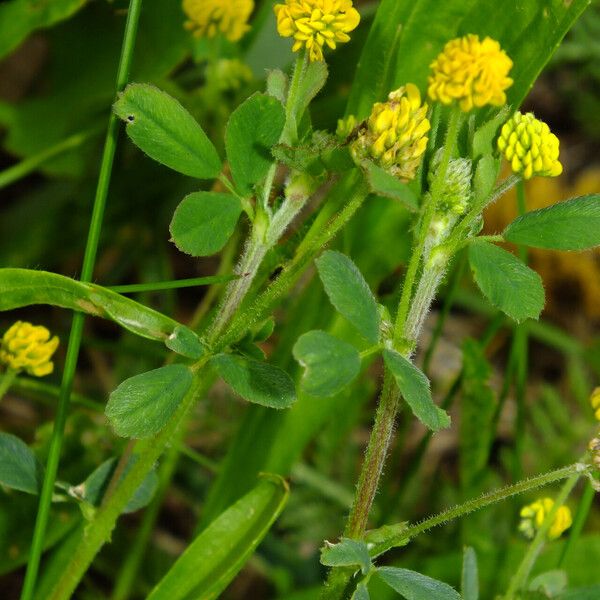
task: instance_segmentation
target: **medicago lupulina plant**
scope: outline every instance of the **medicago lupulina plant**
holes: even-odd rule
[[[428,379],[414,361],[424,321],[456,256],[465,251],[477,286],[493,306],[517,322],[538,318],[545,302],[541,277],[499,243],[573,251],[600,245],[600,202],[597,195],[583,196],[521,215],[498,235],[481,235],[483,211],[506,191],[533,177],[553,177],[562,173],[558,138],[535,115],[514,110],[548,56],[527,57],[476,31],[434,42],[422,39],[422,47],[438,45],[415,80],[399,77],[395,62],[413,60],[387,41],[396,34],[379,29],[383,22],[402,19],[403,2],[382,2],[363,53],[345,117],[341,115],[336,132],[316,130],[311,125],[311,104],[328,80],[327,57],[361,28],[361,17],[351,0],[288,0],[274,6],[278,34],[290,42],[297,57],[292,71],[270,70],[265,89],[246,98],[229,116],[223,144],[217,144],[175,98],[151,84],[126,82],[142,0],[131,0],[117,83],[118,94],[109,124],[89,239],[80,281],[49,272],[9,268],[0,270],[0,309],[5,310],[46,303],[75,311],[50,455],[44,472],[29,449],[17,437],[2,433],[3,451],[15,455],[15,471],[1,483],[40,496],[40,509],[22,598],[32,599],[52,500],[78,502],[86,520],[48,597],[55,600],[71,597],[100,549],[107,543],[120,515],[144,507],[158,487],[154,468],[165,452],[180,445],[190,413],[219,377],[243,399],[270,409],[288,410],[297,400],[296,383],[285,370],[268,362],[259,344],[269,338],[274,328],[273,313],[314,265],[332,306],[355,330],[355,344],[318,329],[302,334],[293,346],[293,355],[304,371],[298,385],[300,395],[328,399],[353,384],[364,364],[380,356],[385,370],[375,417],[346,527],[337,544],[325,543],[320,561],[330,568],[321,597],[367,599],[369,582],[374,576],[406,598],[461,598],[454,588],[412,570],[378,565],[380,556],[434,527],[514,495],[565,479],[557,499],[545,498],[522,509],[522,530],[533,540],[504,597],[515,599],[524,587],[543,542],[560,536],[572,519],[563,503],[581,476],[595,480],[599,447],[595,440],[579,462],[480,496],[414,525],[402,523],[368,531],[368,524],[399,410],[403,408],[433,433],[452,426],[448,413],[434,403]],[[236,268],[217,304],[200,323],[185,325],[123,295],[129,290],[110,289],[91,282],[118,131],[122,122],[131,141],[156,162],[203,183],[179,203],[170,225],[171,240],[180,251],[197,258],[222,252],[242,222],[247,234]],[[136,335],[164,344],[173,353],[164,366],[126,379],[110,395],[104,412],[115,434],[130,440],[122,457],[108,459],[78,486],[56,480],[62,438],[85,315],[111,320]],[[290,491],[281,474],[263,474],[259,484],[209,523],[149,595],[150,599],[215,598],[240,570],[283,509]],[[351,257],[327,247],[374,194],[401,205],[411,217],[411,254],[395,302],[380,303]],[[183,0],[187,28],[198,38],[235,44],[251,31],[252,0]],[[49,373],[58,341],[46,329],[18,322],[4,335],[0,359],[6,366],[3,393],[22,369],[37,377]],[[248,74],[241,62],[228,75],[242,79]],[[391,54],[381,72],[380,52]],[[500,178],[501,162],[508,164],[510,173]],[[570,21],[584,8],[573,3]],[[551,31],[558,42],[565,31]]]

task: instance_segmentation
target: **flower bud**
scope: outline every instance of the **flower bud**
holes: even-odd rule
[[[517,112],[503,125],[497,144],[499,150],[510,164],[513,172],[522,174],[525,179],[529,179],[535,175],[551,177],[560,175],[563,169],[559,159],[559,140],[550,130],[547,124],[535,118],[532,112],[524,114]]]

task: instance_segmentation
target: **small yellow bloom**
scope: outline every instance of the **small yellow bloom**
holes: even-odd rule
[[[274,8],[277,18],[277,27],[279,34],[283,37],[293,37],[295,41],[292,49],[295,53],[304,47],[308,50],[310,61],[324,61],[323,48],[325,44],[332,49],[336,48],[337,43],[344,43],[350,40],[348,33],[355,29],[361,20],[358,12],[353,6],[352,0],[285,0],[285,4],[277,4]]]
[[[518,529],[528,538],[532,539],[537,531],[541,527],[554,505],[554,501],[550,498],[546,497],[538,500],[522,508],[520,512],[521,522]],[[558,509],[553,522],[548,532],[548,539],[556,539],[572,525],[572,516],[569,508],[563,505]]]
[[[0,362],[4,363],[8,368],[17,371],[24,370],[31,375],[39,377],[49,374],[53,371],[53,364],[51,358],[59,344],[59,338],[55,336],[51,338],[49,330],[42,326],[35,326],[27,322],[17,321],[7,330],[2,339],[0,350]]]
[[[221,33],[229,40],[233,42],[238,41],[249,30],[248,20],[254,8],[254,0],[183,0],[183,9],[189,20],[185,24],[186,29],[193,31],[194,36],[211,38]]]
[[[465,36],[449,41],[439,55],[431,64],[432,73],[429,78],[428,94],[431,99],[448,105],[457,100],[461,110],[468,113],[472,108],[487,105],[501,106],[506,103],[505,90],[512,85],[513,81],[508,75],[513,63],[497,41],[487,37],[481,41],[477,35],[469,34]]]
[[[600,387],[596,387],[593,391],[590,397],[590,403],[592,407],[595,412],[594,415],[596,419],[600,421]]]
[[[497,143],[498,149],[510,163],[513,172],[522,174],[525,179],[529,179],[534,175],[553,177],[561,174],[563,169],[559,159],[559,140],[550,130],[547,124],[535,118],[532,112],[524,114],[517,112],[503,126]]]
[[[422,102],[419,90],[414,84],[409,83],[388,95],[388,102],[375,104],[365,126],[359,132],[358,137],[351,147],[352,155],[359,161],[366,158],[371,158],[380,166],[399,178],[406,181],[413,180],[421,162],[428,143],[427,133],[430,129],[430,123],[427,117],[428,105]]]

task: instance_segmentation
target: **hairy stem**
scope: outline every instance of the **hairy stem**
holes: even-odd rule
[[[421,534],[434,528],[511,497],[520,494],[569,478],[568,484],[572,490],[574,482],[571,486],[572,479],[576,482],[580,475],[581,467],[580,462],[506,486],[485,494],[454,507],[450,508],[409,527],[397,536],[373,547],[371,553],[375,556],[379,555],[394,547],[401,545]]]

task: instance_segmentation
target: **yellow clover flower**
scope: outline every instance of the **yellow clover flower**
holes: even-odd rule
[[[427,133],[430,129],[430,123],[427,117],[428,105],[421,102],[421,96],[417,87],[411,82],[390,93],[387,102],[375,104],[366,123],[361,129],[351,147],[352,153],[356,160],[371,158],[380,166],[399,178],[406,181],[413,180],[421,162],[428,143]]]
[[[220,33],[232,42],[239,41],[249,28],[248,21],[254,7],[254,0],[183,0],[183,9],[189,20],[184,25],[186,29],[193,31],[194,36],[211,38]]]
[[[53,363],[51,359],[59,344],[59,338],[55,336],[51,338],[49,330],[42,326],[35,326],[28,322],[16,321],[4,334],[0,347],[0,362],[4,363],[8,368],[17,371],[24,370],[31,375],[39,377],[50,374],[53,370]]]
[[[554,502],[551,498],[545,497],[525,506],[520,510],[521,522],[518,528],[527,538],[532,539],[535,535],[554,506]],[[548,539],[556,539],[572,525],[572,516],[569,508],[563,505],[558,509],[553,522],[548,532]]]
[[[277,18],[277,27],[279,34],[283,37],[293,37],[295,41],[292,49],[295,53],[304,47],[308,50],[310,61],[324,61],[323,48],[325,44],[332,49],[336,48],[337,43],[344,43],[350,40],[348,33],[355,29],[361,20],[358,12],[353,6],[352,0],[285,0],[285,4],[277,4],[274,8]]]
[[[561,174],[563,169],[559,159],[559,140],[550,130],[547,124],[535,118],[532,112],[524,114],[517,112],[503,126],[497,142],[498,149],[511,164],[513,172],[522,174],[525,179],[529,179],[534,175],[553,177]]]
[[[512,85],[513,81],[508,75],[513,63],[497,41],[487,37],[481,41],[477,35],[469,34],[463,37],[451,40],[445,46],[443,50],[431,64],[432,73],[429,78],[428,94],[431,99],[446,104],[457,101],[461,110],[468,113],[472,108],[487,105],[501,106],[506,103],[505,90]]]
[[[600,421],[600,387],[596,387],[593,391],[590,397],[590,403],[594,411],[594,415],[596,419]]]

